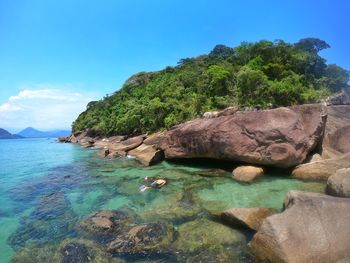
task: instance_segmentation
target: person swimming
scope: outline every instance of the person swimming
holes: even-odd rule
[[[143,185],[140,187],[140,191],[143,192],[147,190],[147,189],[156,188],[160,188],[166,184],[166,180],[164,179],[158,179],[154,180],[146,176],[144,179],[145,182],[149,182],[152,181],[150,185],[150,186]]]

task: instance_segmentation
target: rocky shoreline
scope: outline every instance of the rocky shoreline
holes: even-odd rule
[[[108,158],[130,155],[146,166],[156,164],[164,159],[199,158],[217,159],[243,164],[232,171],[232,178],[240,182],[249,183],[264,175],[264,170],[269,167],[276,167],[291,171],[292,178],[327,182],[327,194],[320,194],[292,191],[287,194],[284,203],[284,211],[278,214],[267,208],[233,208],[221,214],[221,220],[234,228],[243,229],[247,228],[256,232],[249,244],[254,255],[262,262],[350,262],[350,198],[350,106],[349,95],[342,95],[332,98],[326,103],[245,112],[230,109],[219,113],[207,114],[202,118],[178,125],[166,132],[132,137],[122,136],[115,136],[107,138],[98,136],[92,131],[76,133],[67,138],[60,138],[61,142],[77,143],[85,147],[97,147],[102,149],[98,152],[99,157]],[[113,254],[140,253],[146,249],[165,250],[171,243],[175,230],[166,225],[138,225],[135,229],[123,230],[123,235],[111,241],[108,246],[108,251]],[[115,216],[103,216],[117,211],[103,211],[88,217],[88,229],[98,230],[98,234],[114,231],[124,221]],[[138,233],[151,233],[154,227],[157,233],[161,233],[161,238],[156,235],[145,238],[149,243],[134,247],[136,240],[143,242]]]

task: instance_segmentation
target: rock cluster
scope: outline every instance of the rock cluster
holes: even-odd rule
[[[350,221],[350,199],[333,197],[321,194],[292,191],[287,194],[285,201],[285,210],[283,213],[270,216],[265,219],[250,243],[250,245],[255,254],[261,262],[295,262],[302,263],[317,262],[321,263],[338,262],[348,262],[350,259],[350,229],[348,225]]]

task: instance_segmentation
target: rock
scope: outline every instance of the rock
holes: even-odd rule
[[[230,253],[224,248],[216,248],[212,250],[208,250],[204,249],[201,251],[199,251],[192,256],[186,257],[188,256],[184,256],[183,260],[180,260],[183,258],[179,257],[179,262],[194,263],[204,263],[202,262],[211,263],[219,263],[236,262]]]
[[[119,152],[117,151],[127,152],[141,145],[142,144],[145,137],[146,136],[142,135],[140,136],[136,136],[120,142],[112,143],[108,147],[111,152]]]
[[[347,89],[341,90],[343,91],[330,97],[326,101],[328,105],[349,105],[350,103],[350,93],[349,88],[345,88]]]
[[[93,138],[87,137],[85,137],[79,140],[78,141],[79,144],[83,147],[87,148],[92,147],[94,146],[94,142],[95,142]]]
[[[99,151],[95,154],[99,157],[104,158],[110,154],[110,153],[109,149],[103,149]]]
[[[65,239],[60,245],[55,254],[52,263],[67,263],[71,262],[78,263],[84,263],[88,262],[95,263],[108,263],[110,258],[98,244],[92,241],[83,239]]]
[[[144,144],[149,145],[157,145],[159,142],[159,140],[163,134],[163,132],[158,132],[154,133],[148,136],[147,137],[143,142]]]
[[[347,139],[350,135],[350,130],[349,126],[350,120],[350,105],[341,105],[337,106],[331,106],[327,107],[328,116],[326,125],[325,130],[325,135],[322,144],[322,159],[328,159],[338,157],[345,153],[350,152],[350,145]]]
[[[328,178],[326,190],[328,194],[335,196],[342,197],[350,197],[350,168],[343,168],[345,169],[340,169],[336,171],[336,173],[332,175]]]
[[[58,142],[63,143],[70,143],[70,136],[66,137],[58,137]]]
[[[108,247],[108,252],[115,254],[125,254],[127,255],[148,253],[149,254],[158,254],[163,253],[169,250],[169,247],[173,240],[174,236],[174,230],[172,226],[163,223],[157,222],[156,223],[140,224],[133,227],[129,230],[126,234],[118,236],[115,240],[110,243]]]
[[[239,109],[239,107],[235,106],[231,107],[229,107],[217,113],[217,117],[227,116],[234,115]]]
[[[11,263],[33,263],[48,262],[52,262],[54,253],[55,253],[56,248],[54,247],[56,246],[39,243],[34,242],[18,250],[11,260]]]
[[[220,112],[214,111],[212,112],[206,112],[203,114],[203,118],[207,119],[214,118],[218,117],[218,113]]]
[[[236,168],[235,168],[232,173],[233,175],[233,179],[235,179],[237,181],[247,183],[251,183],[258,178],[264,175],[264,171],[263,169],[259,167],[249,166],[241,166]]]
[[[125,157],[127,156],[127,152],[120,150],[113,150],[107,149],[109,150],[109,154],[105,157],[107,157],[112,159],[120,157]]]
[[[141,144],[141,145],[134,149],[128,152],[129,155],[136,157],[136,159],[140,162],[145,166],[150,166],[155,164],[163,160],[164,156],[163,152],[160,150],[158,150],[152,145]]]
[[[311,155],[307,161],[309,163],[315,162],[317,161],[321,161],[323,160],[321,155],[317,153],[314,153],[316,154]]]
[[[140,216],[147,221],[158,220],[163,220],[167,222],[174,221],[176,222],[195,218],[201,211],[201,207],[195,202],[194,202],[192,193],[189,191],[180,192],[174,193],[169,194],[160,200],[156,200],[150,203],[147,208],[149,208]]]
[[[235,208],[229,209],[221,213],[221,218],[226,222],[232,226],[235,227],[240,227],[249,228],[253,230],[257,231],[265,218],[275,213],[274,209],[267,208],[263,208],[257,207],[259,208]]]
[[[273,215],[265,219],[259,230],[254,236],[250,244],[253,251],[259,260],[259,262],[292,262],[303,263],[316,262],[320,263],[339,262],[346,262],[350,260],[350,229],[348,225],[350,221],[350,199],[346,198],[338,198],[320,194],[295,191],[290,191],[285,198],[285,211],[280,214]]]
[[[197,171],[196,173],[201,176],[204,177],[223,177],[230,178],[232,177],[232,173],[226,171],[222,169],[207,169],[209,170],[205,170]]]
[[[325,181],[333,174],[338,170],[344,168],[350,168],[350,152],[339,157],[308,163],[297,166],[292,172],[292,177],[299,179],[306,180]]]
[[[180,225],[179,230],[179,234],[177,239],[174,244],[176,251],[180,253],[199,253],[204,250],[209,251],[215,250],[221,247],[226,246],[236,246],[242,244],[246,242],[244,235],[238,231],[231,228],[222,224],[211,221],[207,219],[198,219],[200,220],[191,221]]]
[[[169,131],[163,134],[159,140],[158,147],[164,150],[165,158],[169,159],[180,158],[210,158],[242,162],[280,167],[292,167],[301,163],[305,160],[310,152],[315,148],[322,138],[325,122],[323,115],[323,110],[321,105],[316,104],[314,105],[304,105],[287,108],[280,108],[269,110],[265,110],[250,112],[237,112],[233,115],[213,118],[211,119],[199,119],[191,121],[175,126]]]
[[[325,139],[324,142],[324,146],[328,151],[328,155],[332,156],[338,156],[342,154],[350,152],[350,139],[349,141],[350,135],[350,125],[346,125],[348,126],[344,126],[337,129],[333,132],[327,134]]]
[[[92,214],[87,218],[80,222],[80,226],[88,233],[100,236],[106,236],[118,234],[125,230],[129,225],[133,223],[133,221],[127,214],[122,211],[116,210],[102,210],[96,212]]]

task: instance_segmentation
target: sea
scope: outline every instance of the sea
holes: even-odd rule
[[[172,244],[165,254],[147,252],[119,255],[102,262],[199,262],[203,259],[207,262],[218,262],[230,259],[235,262],[255,262],[247,246],[254,233],[246,230],[234,229],[222,223],[218,215],[226,209],[237,207],[267,207],[282,211],[285,194],[291,190],[298,190],[318,192],[324,192],[325,185],[321,183],[297,181],[280,172],[271,172],[253,184],[240,184],[228,176],[222,176],[214,169],[227,168],[233,164],[210,161],[194,160],[171,162],[166,161],[150,167],[144,167],[131,157],[112,159],[103,159],[96,156],[96,148],[87,149],[71,143],[58,143],[56,139],[19,139],[17,140],[0,140],[0,262],[70,262],[66,259],[60,259],[57,255],[60,245],[68,240],[86,240],[80,229],[80,222],[96,211],[101,210],[121,210],[133,214],[138,223],[164,222],[174,228],[175,233]],[[166,179],[167,184],[160,189],[151,189],[143,192],[139,191],[146,177]],[[82,257],[78,254],[76,260],[71,256],[71,262],[83,262]]]

